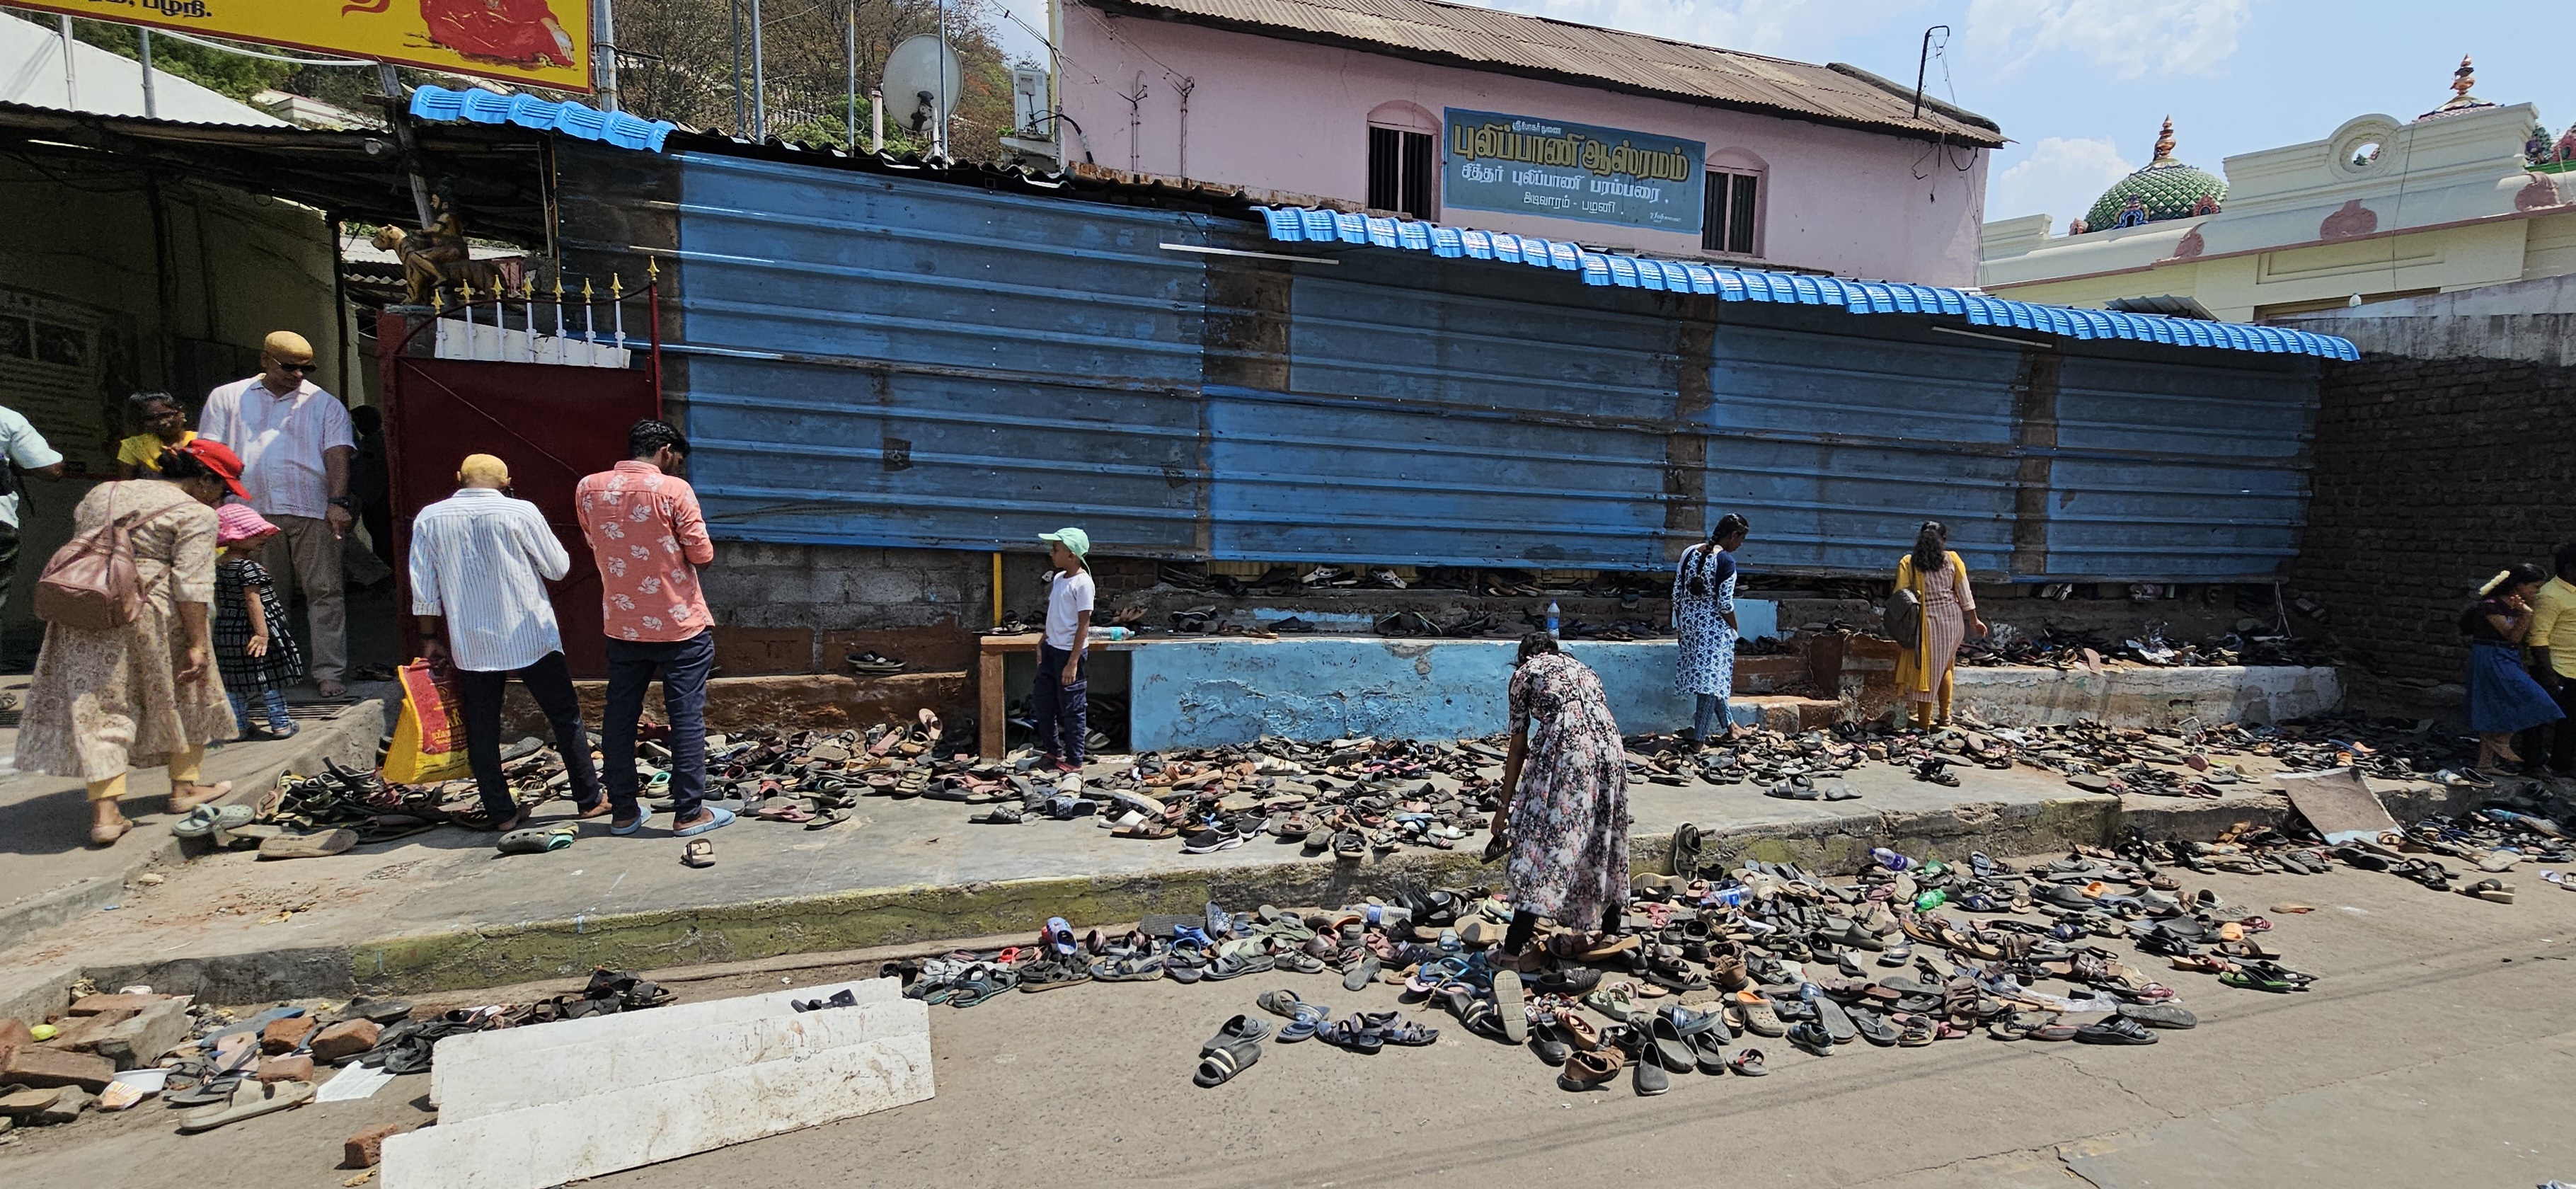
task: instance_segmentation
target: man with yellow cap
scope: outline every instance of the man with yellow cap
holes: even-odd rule
[[[424,507],[411,526],[409,573],[424,650],[431,659],[451,659],[459,673],[469,757],[490,829],[506,831],[521,827],[527,814],[512,797],[500,759],[500,719],[505,683],[514,676],[522,682],[551,723],[583,819],[604,815],[610,808],[597,775],[545,582],[564,578],[570,567],[569,555],[537,506],[504,493],[511,479],[504,461],[486,453],[466,457],[456,477],[461,486],[452,496]],[[623,823],[627,833],[642,819]]]
[[[312,678],[324,697],[339,696],[347,663],[341,539],[353,521],[348,481],[355,440],[350,414],[337,398],[308,380],[315,367],[315,351],[304,337],[288,330],[267,335],[259,357],[261,374],[213,389],[200,415],[199,437],[229,446],[245,462],[240,481],[253,508],[281,530],[270,540],[263,563],[272,574],[292,573],[307,605]]]

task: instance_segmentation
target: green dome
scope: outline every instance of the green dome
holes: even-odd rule
[[[2133,199],[2142,207],[2143,219],[2131,215],[2131,223],[2184,218],[2215,211],[2226,196],[2227,186],[2223,178],[2173,159],[2172,123],[2167,119],[2157,144],[2155,160],[2116,183],[2095,202],[2085,216],[2086,230],[2097,231],[2119,226]]]

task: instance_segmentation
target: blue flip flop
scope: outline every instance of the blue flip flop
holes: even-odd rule
[[[1301,1003],[1292,1008],[1292,1019],[1278,1030],[1275,1038],[1282,1043],[1292,1043],[1311,1038],[1330,1021],[1330,1008],[1319,1004]]]
[[[708,821],[692,826],[673,830],[673,837],[690,837],[706,833],[730,824],[737,818],[732,811],[717,806],[705,806],[712,816]]]

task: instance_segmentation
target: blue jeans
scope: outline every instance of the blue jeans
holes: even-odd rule
[[[617,821],[634,821],[641,815],[634,755],[639,723],[647,687],[658,676],[663,685],[665,714],[670,727],[670,787],[675,821],[685,821],[698,812],[705,794],[705,686],[715,658],[712,629],[688,640],[673,642],[634,642],[610,638],[605,642],[609,671],[606,687],[602,737],[603,779]]]
[[[1726,696],[1711,694],[1697,694],[1694,718],[1694,738],[1706,740],[1717,729],[1728,721],[1728,705]]]
[[[1069,650],[1053,648],[1041,642],[1031,700],[1037,750],[1077,765],[1083,762],[1087,723],[1087,655],[1076,664],[1077,681],[1067,686],[1060,679],[1067,662],[1073,659]]]
[[[281,690],[265,691],[261,707],[267,726],[275,732],[290,733],[295,729],[289,716],[287,705]],[[250,706],[244,693],[227,691],[227,696],[234,712],[239,730],[246,733],[254,725]]]

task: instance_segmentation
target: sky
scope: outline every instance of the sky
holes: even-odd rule
[[[1484,0],[1485,6],[1811,62],[1844,61],[1910,83],[1927,27],[1947,24],[1926,90],[1993,119],[2014,142],[1995,153],[1989,169],[1988,220],[2048,213],[2058,235],[2111,183],[2149,160],[2162,118],[2176,122],[2177,158],[2219,174],[2226,156],[2323,139],[2352,117],[2376,113],[2406,120],[2439,106],[2463,53],[2475,56],[2478,98],[2501,103],[2531,102],[2554,135],[2576,122],[2576,73],[2566,66],[2569,45],[2576,45],[2576,4],[2560,0],[2487,0],[2461,9],[2424,0],[1690,0]],[[1046,0],[1006,0],[1010,9],[1036,29],[1046,29]],[[1004,45],[1019,54],[1042,55],[1040,41],[1005,20]]]

